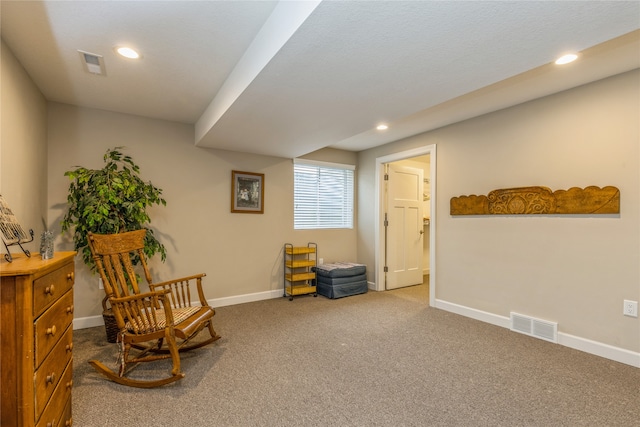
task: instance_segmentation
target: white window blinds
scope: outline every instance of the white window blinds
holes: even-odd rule
[[[353,228],[354,171],[356,166],[294,159],[294,229],[317,229],[340,228]]]

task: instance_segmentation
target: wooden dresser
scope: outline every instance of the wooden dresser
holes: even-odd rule
[[[72,353],[74,261],[75,252],[57,252],[52,259],[42,260],[39,254],[34,254],[30,257],[16,256],[11,264],[2,259],[0,263],[0,302],[1,388],[0,425],[10,427],[52,427],[71,426]]]

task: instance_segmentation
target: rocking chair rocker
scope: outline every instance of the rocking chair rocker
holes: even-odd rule
[[[118,374],[96,359],[89,362],[96,370],[114,382],[132,387],[149,388],[168,384],[183,378],[185,374],[180,369],[180,352],[202,347],[221,338],[214,330],[212,320],[216,312],[206,301],[202,288],[202,279],[206,274],[200,274],[160,283],[153,283],[145,259],[143,248],[146,229],[107,235],[89,233],[88,242],[119,330],[117,339],[120,349]],[[139,380],[125,376],[137,363],[172,358],[173,365],[169,377],[154,380]],[[145,293],[140,292],[138,281],[133,265],[133,256],[138,258],[150,291]],[[210,338],[196,343],[189,342],[204,328],[208,328]],[[190,294],[195,283],[200,305],[192,305]]]

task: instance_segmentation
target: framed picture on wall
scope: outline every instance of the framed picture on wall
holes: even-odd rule
[[[250,172],[232,171],[231,206],[231,213],[251,213],[264,214],[264,189],[265,179],[264,174],[254,173]]]

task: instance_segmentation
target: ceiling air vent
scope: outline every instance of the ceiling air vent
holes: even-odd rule
[[[511,330],[517,332],[518,332],[551,342],[557,343],[557,323],[538,319],[512,312],[511,313]]]
[[[106,75],[103,57],[99,55],[79,50],[78,50],[84,70],[89,73],[99,75]]]

